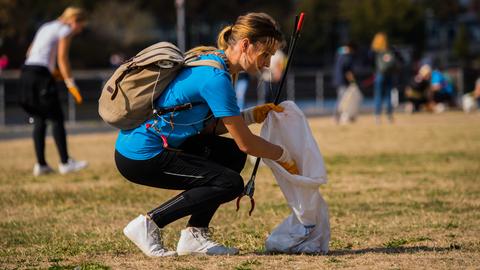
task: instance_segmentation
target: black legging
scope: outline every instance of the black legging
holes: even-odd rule
[[[67,163],[68,161],[67,145],[66,140],[66,130],[65,132],[63,117],[59,118],[48,118],[40,116],[33,116],[34,122],[33,137],[35,150],[37,161],[40,165],[46,165],[45,154],[45,143],[46,135],[47,119],[51,121],[52,127],[52,132],[60,158],[62,163]]]
[[[41,165],[46,165],[45,154],[45,144],[47,120],[52,123],[52,132],[62,164],[68,162],[68,155],[66,139],[66,133],[64,125],[64,116],[58,96],[58,92],[54,80],[46,67],[40,66],[25,66],[22,68],[21,81],[21,91],[20,104],[25,110],[34,120],[33,138],[37,162]]]
[[[185,191],[147,213],[160,228],[180,218],[191,215],[187,226],[200,227],[208,227],[209,223],[219,206],[236,198],[243,192],[244,183],[240,173],[244,166],[246,159],[246,154],[241,152],[233,140],[224,137],[205,135],[199,135],[191,138],[181,145],[182,152],[167,150],[163,150],[160,154],[149,160],[132,160],[125,157],[116,151],[115,156],[116,165],[121,174],[128,180],[138,184],[160,188]]]

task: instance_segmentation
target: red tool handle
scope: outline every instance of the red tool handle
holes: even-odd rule
[[[298,33],[301,29],[303,25],[304,17],[304,13],[303,11],[300,15],[297,26],[297,31]]]

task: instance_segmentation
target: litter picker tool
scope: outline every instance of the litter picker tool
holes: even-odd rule
[[[295,17],[295,22],[290,41],[288,51],[287,63],[278,88],[274,103],[276,106],[279,102],[280,98],[282,89],[285,83],[287,73],[291,64],[292,59],[296,45],[296,42],[299,36],[301,29],[303,25],[304,17],[304,13],[302,12]],[[250,179],[245,186],[244,191],[237,199],[236,206],[238,211],[240,207],[240,201],[244,195],[250,197],[251,207],[249,213],[250,217],[255,207],[255,201],[253,197],[255,189],[255,180],[257,172],[261,159],[260,157],[257,157],[253,171]]]

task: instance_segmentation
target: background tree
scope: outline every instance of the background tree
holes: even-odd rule
[[[305,64],[308,62],[314,62],[318,64],[324,64],[323,60],[332,59],[331,52],[335,50],[337,37],[335,31],[335,26],[338,22],[338,15],[339,1],[323,0],[306,0],[302,1],[297,1],[294,15],[303,10],[306,14],[306,20],[301,34],[302,36],[302,42],[299,42],[298,47],[299,47],[298,51],[304,52],[304,57],[295,61],[302,62]],[[288,20],[289,25],[287,34],[291,32],[291,20]]]
[[[296,65],[320,67],[330,65],[332,61],[337,47],[350,40],[355,41],[360,47],[368,48],[372,37],[376,31],[387,31],[393,44],[408,45],[419,55],[424,51],[426,38],[425,31],[426,15],[431,13],[435,22],[445,23],[455,22],[459,16],[470,10],[479,17],[480,0],[470,0],[470,5],[460,4],[466,2],[461,0],[432,1],[428,0],[301,0],[232,0],[226,1],[186,0],[187,49],[200,44],[211,45],[215,44],[216,35],[222,27],[233,22],[237,16],[250,11],[258,11],[270,13],[280,24],[283,31],[288,38],[292,30],[294,15],[301,11],[306,12],[307,16],[295,60]],[[152,1],[144,0],[123,1],[119,0],[96,1],[92,0],[0,0],[0,53],[6,53],[11,61],[10,67],[17,68],[23,63],[27,48],[33,38],[34,33],[42,23],[57,18],[66,6],[77,5],[85,8],[90,13],[90,26],[86,32],[75,38],[71,52],[74,68],[107,67],[110,54],[120,51],[129,56],[148,44],[162,40],[176,42],[175,23],[175,0]],[[450,51],[459,50],[451,47],[455,35],[451,35],[448,46]],[[478,51],[476,44],[471,44],[470,51]],[[461,47],[456,40],[456,48]]]
[[[455,56],[464,64],[467,60],[470,55],[470,50],[469,46],[468,33],[466,28],[464,24],[462,24],[459,28],[454,41],[453,46],[453,51]]]
[[[415,44],[419,47],[423,46],[424,32],[423,13],[420,5],[411,0],[391,0],[387,1],[377,0],[364,0],[360,1],[352,0],[342,0],[340,3],[340,12],[342,19],[349,22],[352,38],[359,42],[369,44],[375,33],[381,31],[386,32],[393,43],[404,43]]]

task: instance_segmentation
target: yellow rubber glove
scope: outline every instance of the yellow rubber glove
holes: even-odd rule
[[[69,87],[68,90],[73,97],[76,103],[78,104],[82,104],[83,100],[83,99],[78,88],[76,87]]]
[[[72,78],[67,78],[69,79],[65,79],[64,81],[66,85],[68,90],[73,97],[75,101],[77,104],[81,104],[83,101],[83,99],[77,86]]]
[[[281,147],[283,151],[281,157],[275,161],[291,174],[298,175],[299,173],[299,171],[295,161],[292,159],[288,151],[284,148],[280,146]]]
[[[278,163],[286,170],[291,174],[296,175],[300,174],[297,166],[293,159],[291,163],[276,162]]]
[[[242,111],[242,115],[247,125],[254,123],[262,123],[265,119],[270,111],[272,110],[276,112],[283,112],[284,108],[278,105],[276,105],[272,103],[269,103],[265,104],[246,109],[246,110]]]
[[[268,103],[266,104],[265,104],[254,107],[253,112],[253,116],[256,123],[262,123],[265,119],[270,111],[272,110],[276,112],[283,112],[284,110],[284,108],[280,106],[276,105],[272,103]]]

